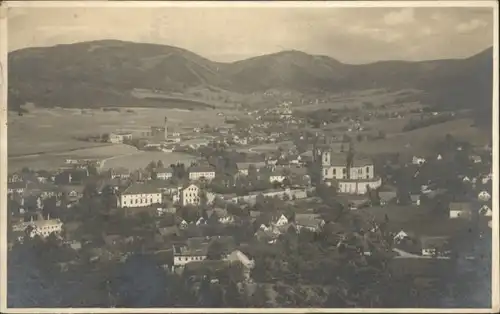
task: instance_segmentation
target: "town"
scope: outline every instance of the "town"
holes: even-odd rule
[[[183,137],[180,132],[170,131],[167,116],[162,127],[154,126],[147,132],[120,131],[96,137],[115,144],[126,144],[145,151],[156,150],[166,154],[181,151],[197,157],[190,164],[179,162],[167,165],[153,159],[141,169],[114,168],[103,171],[101,159],[70,158],[56,170],[26,168],[8,175],[9,260],[25,259],[42,249],[45,262],[39,261],[40,276],[61,286],[62,295],[100,283],[106,294],[81,296],[83,304],[106,306],[127,306],[128,301],[119,291],[119,279],[135,260],[149,284],[170,287],[158,292],[151,287],[143,306],[216,306],[222,302],[228,307],[306,306],[309,302],[323,306],[350,306],[351,302],[388,304],[397,307],[413,301],[409,289],[415,289],[434,306],[439,298],[429,287],[429,281],[441,284],[453,268],[466,279],[490,246],[492,210],[492,146],[476,147],[445,133],[433,152],[423,155],[390,154],[373,156],[356,151],[360,136],[369,137],[363,129],[363,119],[347,111],[337,114],[348,125],[344,129],[332,128],[335,124],[327,114],[310,116],[294,111],[292,102],[283,102],[275,107],[246,112],[254,120],[235,119],[228,128],[200,127]],[[377,289],[362,283],[388,271],[394,279],[392,292],[404,295],[395,300],[391,294],[352,298],[352,294],[334,291],[331,283],[345,280],[366,267],[374,267],[366,278],[349,288],[364,291]],[[61,306],[75,302],[72,298],[60,296]],[[435,114],[417,111],[428,119],[436,119]],[[427,280],[427,284],[415,283],[416,278]],[[123,292],[142,298],[137,291]],[[266,146],[267,150],[255,150],[256,145]],[[85,279],[78,278],[77,273],[85,273]],[[291,288],[298,280],[301,288]],[[285,295],[288,301],[279,300]]]

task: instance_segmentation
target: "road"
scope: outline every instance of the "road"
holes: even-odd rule
[[[393,251],[399,254],[399,255],[394,258],[405,258],[424,259],[450,259],[449,257],[439,256],[435,257],[431,256],[425,256],[413,254],[406,252],[396,248],[393,248]]]
[[[119,155],[106,158],[102,160],[101,161],[99,169],[99,172],[101,172],[104,166],[107,161],[112,160],[114,159],[128,156],[142,153],[142,151],[138,150],[137,151],[129,153]]]

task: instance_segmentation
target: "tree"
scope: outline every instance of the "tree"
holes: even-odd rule
[[[151,172],[155,169],[157,164],[155,163],[157,162],[151,161],[146,167],[146,171],[147,169],[150,173]]]
[[[157,165],[156,163],[156,168],[159,169],[165,168],[164,167],[164,165],[162,160],[158,160]]]

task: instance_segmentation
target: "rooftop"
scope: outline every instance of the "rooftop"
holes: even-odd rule
[[[347,163],[347,153],[334,153],[336,154],[331,154],[331,158],[330,165],[335,166],[345,166]],[[353,161],[353,167],[361,167],[366,166],[373,165],[373,161],[370,158],[356,154],[354,154]]]
[[[160,193],[157,187],[151,184],[145,183],[135,183],[126,188],[122,193],[122,195],[144,194],[151,194]]]
[[[154,171],[157,173],[173,173],[173,169],[170,167],[166,167],[168,168],[159,168]]]
[[[193,166],[188,169],[189,174],[190,173],[201,172],[215,172],[215,168],[214,168],[210,166],[205,165],[203,166]]]
[[[238,169],[241,170],[245,169],[249,169],[251,165],[253,165],[257,168],[262,168],[266,166],[266,163],[262,161],[258,162],[242,162],[236,163]]]

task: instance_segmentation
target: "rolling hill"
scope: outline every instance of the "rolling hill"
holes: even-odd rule
[[[420,62],[388,61],[359,65],[345,64],[326,56],[316,56],[297,51],[285,51],[230,63],[214,62],[183,49],[171,46],[125,42],[113,40],[104,40],[42,48],[28,48],[9,53],[9,109],[14,110],[26,102],[32,102],[39,106],[89,107],[137,105],[137,101],[129,92],[135,88],[154,89],[179,93],[189,88],[209,86],[239,93],[262,92],[271,89],[287,90],[305,93],[310,92],[332,92],[382,88],[393,90],[408,88],[422,89],[425,102],[444,109],[473,108],[483,116],[491,112],[493,57],[492,47],[467,59],[426,61]]]

